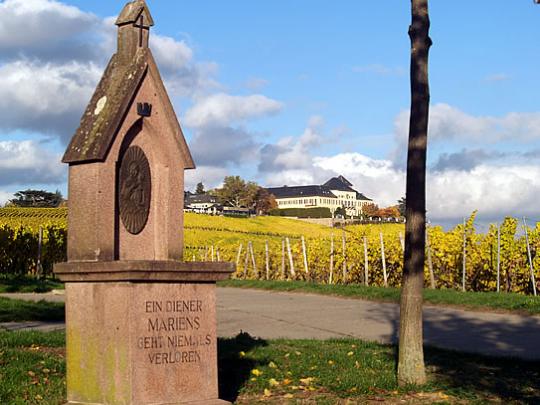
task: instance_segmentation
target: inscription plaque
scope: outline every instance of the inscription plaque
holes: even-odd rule
[[[151,176],[149,163],[142,149],[137,146],[132,146],[127,149],[122,159],[119,176],[119,209],[122,222],[128,232],[135,235],[141,233],[147,222],[149,216],[151,196]]]

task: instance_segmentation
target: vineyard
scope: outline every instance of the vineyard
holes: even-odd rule
[[[185,261],[231,261],[237,264],[236,278],[291,279],[312,281],[320,283],[360,283],[370,285],[399,287],[403,265],[404,224],[364,225],[347,226],[343,229],[331,228],[278,217],[259,217],[248,219],[217,217],[187,213],[185,217]],[[501,290],[529,294],[533,293],[532,275],[540,266],[540,222],[533,228],[527,228],[527,238],[518,220],[513,218],[506,218],[499,227],[492,225],[486,233],[476,233],[473,214],[466,223],[446,231],[440,226],[429,227],[425,271],[426,287],[478,291],[497,291],[497,273]],[[67,209],[25,209],[7,208],[0,210],[0,276],[19,276],[40,272],[51,275],[53,263],[66,260]],[[39,237],[42,228],[42,248],[39,256]],[[527,239],[529,243],[530,259],[528,254]]]

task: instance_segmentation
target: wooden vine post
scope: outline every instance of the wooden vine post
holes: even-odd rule
[[[368,249],[367,238],[365,235],[363,239],[364,245],[364,281],[366,286],[369,286],[369,260]]]
[[[388,276],[387,272],[386,263],[385,249],[383,233],[381,231],[380,233],[381,252],[381,256],[383,271],[384,287],[388,287]]]
[[[266,280],[269,280],[270,278],[270,270],[269,251],[269,245],[268,241],[265,241],[265,264],[266,276]]]
[[[302,236],[301,239],[302,244],[302,248],[304,267],[306,275],[309,275],[309,270],[307,256],[307,251],[306,244],[304,236]]]
[[[282,239],[281,262],[282,279],[284,280],[286,279],[286,275],[285,258],[285,241],[286,240]]]
[[[343,227],[342,232],[342,248],[343,260],[342,281],[344,285],[347,281],[347,265],[346,244],[346,237],[345,230]]]
[[[528,233],[528,228],[527,226],[525,217],[523,217],[523,227],[525,235],[527,248],[528,262],[529,262],[533,292],[534,296],[537,296],[536,282],[533,263],[532,258],[529,240]]]
[[[330,269],[329,280],[328,282],[330,285],[333,284],[334,261],[334,236],[332,232],[331,237],[330,257]]]
[[[286,241],[287,249],[290,267],[291,276],[294,280],[296,277],[296,273],[295,271],[293,258],[291,248],[290,241],[288,237],[287,236]]]
[[[500,290],[500,253],[501,247],[500,228],[500,224],[497,224],[497,291],[499,294]]]
[[[427,258],[428,268],[430,276],[430,288],[435,290],[436,286],[434,274],[432,258],[432,254],[428,230],[426,230],[426,242]]]
[[[463,225],[463,250],[462,271],[462,291],[465,292],[466,290],[466,266],[467,244],[467,232],[466,221],[464,218]]]

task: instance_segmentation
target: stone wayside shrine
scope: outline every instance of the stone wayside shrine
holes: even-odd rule
[[[111,60],[82,118],[80,126],[67,149],[63,161],[69,166],[68,262],[56,265],[55,272],[66,284],[67,392],[68,404],[222,404],[218,397],[215,281],[227,278],[235,270],[232,263],[183,262],[183,210],[184,170],[194,168],[194,163],[149,47],[149,34],[153,21],[145,1],[137,0],[127,4],[118,18],[118,50]]]

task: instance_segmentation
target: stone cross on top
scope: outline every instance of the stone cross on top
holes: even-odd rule
[[[69,186],[68,261],[159,260],[182,260],[182,247],[184,170],[194,168],[194,163],[148,44],[150,29],[154,22],[145,1],[137,0],[127,4],[116,21],[118,28],[118,50],[111,60],[82,118],[80,126],[67,149],[62,162],[70,164]]]

